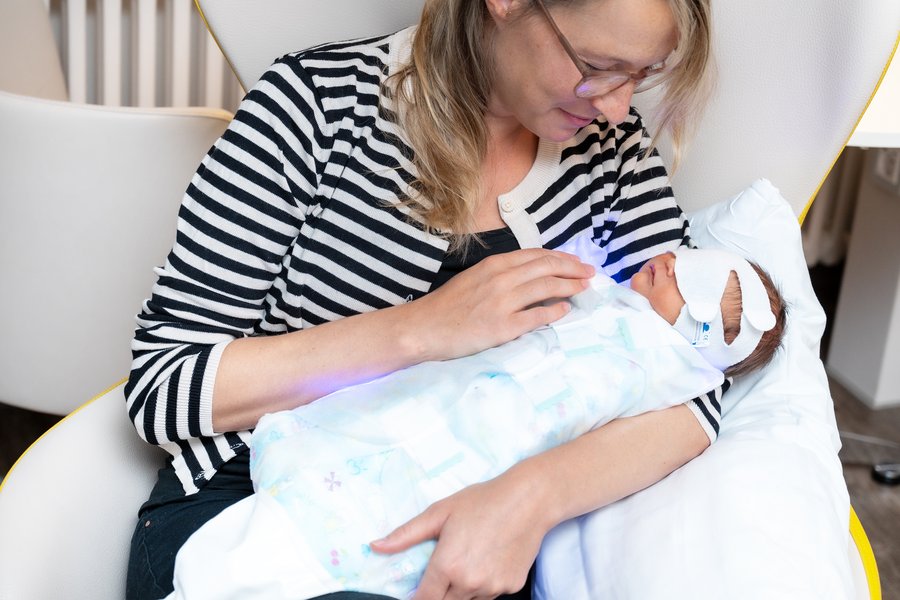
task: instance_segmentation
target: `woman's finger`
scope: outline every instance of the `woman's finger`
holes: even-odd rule
[[[510,275],[512,285],[520,285],[526,281],[548,277],[555,277],[563,279],[590,279],[596,272],[593,266],[583,262],[574,255],[551,250],[537,249],[525,249],[513,252],[491,256],[483,261],[485,269],[491,271],[494,275],[506,273]]]
[[[409,305],[407,323],[422,323],[414,328],[424,355],[429,360],[440,360],[467,355],[503,343],[564,316],[570,307],[561,300],[579,292],[587,286],[587,280],[594,275],[594,269],[571,254],[543,249],[526,249],[492,256],[451,279],[446,285]],[[549,307],[538,307],[546,303]]]
[[[443,600],[449,600],[454,597],[451,592],[449,579],[438,571],[433,569],[426,568],[426,570],[413,597],[413,600],[430,600],[434,599]]]
[[[526,248],[504,253],[491,255],[484,260],[501,264],[500,268],[510,268],[539,259],[548,257],[569,262],[579,263],[583,262],[576,255],[556,250],[552,250],[541,248]]]
[[[385,554],[392,554],[400,552],[423,542],[435,539],[440,532],[447,517],[435,509],[434,505],[395,529],[385,537],[371,542],[370,546],[374,552]]]
[[[552,323],[560,319],[570,312],[572,307],[571,303],[564,301],[560,301],[551,304],[536,306],[520,312],[513,316],[511,320],[514,328],[521,335]]]

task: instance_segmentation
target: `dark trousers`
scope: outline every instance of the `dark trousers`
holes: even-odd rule
[[[126,600],[156,600],[172,593],[175,556],[179,549],[196,530],[226,508],[253,493],[249,470],[249,453],[245,452],[227,463],[195,494],[186,497],[173,468],[168,464],[159,471],[159,478],[149,498],[140,509],[138,521],[133,535],[127,574]],[[384,596],[353,592],[340,592],[321,597],[317,600],[391,600]],[[509,600],[530,600],[530,580],[529,576],[529,582],[519,594],[500,597]]]

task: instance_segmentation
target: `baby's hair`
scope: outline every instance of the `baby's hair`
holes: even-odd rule
[[[768,274],[756,264],[751,262],[752,266],[759,276],[767,293],[771,309],[776,318],[774,327],[763,333],[758,345],[748,357],[736,364],[729,367],[725,372],[726,377],[733,377],[745,375],[760,369],[770,363],[778,349],[782,346],[787,316],[787,306],[781,294]],[[740,331],[741,301],[740,289],[736,274],[732,271],[722,299],[721,307],[726,343],[731,343]]]

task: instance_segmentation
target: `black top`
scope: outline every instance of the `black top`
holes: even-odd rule
[[[434,279],[430,291],[434,291],[454,276],[491,255],[498,254],[520,249],[519,243],[509,227],[498,229],[478,233],[481,243],[475,242],[471,243],[465,253],[455,252],[449,252],[445,253],[441,266]]]

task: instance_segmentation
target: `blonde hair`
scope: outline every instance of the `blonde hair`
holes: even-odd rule
[[[484,118],[493,79],[494,68],[490,32],[492,22],[484,0],[427,0],[413,43],[410,61],[392,79],[391,88],[395,94],[407,138],[413,150],[416,179],[412,184],[412,193],[401,202],[434,234],[454,234],[454,248],[465,247],[473,228],[474,212],[480,192],[482,162],[487,153],[488,134]],[[709,62],[710,35],[709,0],[668,0],[678,28],[678,46],[671,58],[676,67],[665,83],[666,88],[658,109],[659,132],[668,132],[676,148],[681,146],[689,119],[698,112],[706,97],[704,83]],[[547,5],[583,3],[593,0],[544,0]],[[521,11],[523,16],[537,10],[533,3]]]
[[[715,78],[715,68],[711,50],[712,34],[710,0],[667,0],[676,23],[677,37],[676,47],[666,63],[670,70],[655,112],[656,129],[650,149],[656,147],[660,134],[668,133],[672,143],[672,157],[673,169],[677,168],[684,148],[712,92]]]
[[[396,74],[394,85],[407,137],[413,149],[416,178],[412,185],[414,194],[403,202],[433,232],[466,233],[472,230],[474,209],[480,190],[480,170],[486,153],[488,134],[484,117],[493,77],[492,57],[484,41],[490,15],[483,0],[427,0],[412,46],[410,62]]]

